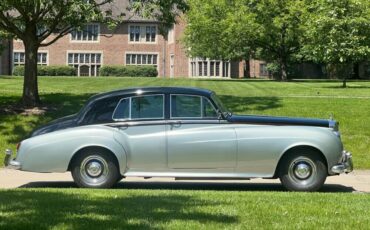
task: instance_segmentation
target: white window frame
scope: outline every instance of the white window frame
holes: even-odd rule
[[[94,65],[95,67],[96,65],[94,75],[91,75],[91,68],[89,72],[89,77],[98,77],[97,70],[97,66],[103,67],[104,58],[104,54],[103,51],[99,50],[67,50],[66,53],[66,65],[69,66],[73,66],[78,65],[77,76],[80,76],[80,67],[86,65],[90,67]],[[72,62],[74,63],[70,64],[68,58],[69,58],[69,54],[100,54],[100,63],[94,62],[96,63],[91,63],[91,59],[89,63],[81,63],[79,60],[78,63]]]
[[[158,25],[153,23],[151,24],[134,23],[130,23],[129,25],[128,23],[128,43],[131,44],[157,44],[159,36],[158,35]],[[146,30],[147,26],[151,26],[155,27],[156,32],[155,35],[155,41],[146,41]],[[131,41],[130,38],[131,33],[131,29],[132,25],[134,27],[138,26],[140,29],[139,41]]]
[[[130,52],[125,52],[124,57],[124,62],[125,66],[155,66],[157,68],[157,72],[159,73],[160,57],[159,52],[136,52],[128,51]],[[128,54],[135,55],[157,55],[157,64],[131,64],[131,60],[129,65],[128,63],[127,65],[127,56]]]
[[[11,58],[11,62],[14,69],[15,66],[20,66],[25,65],[25,61],[26,57],[25,57],[24,62],[20,62],[16,63],[14,61],[14,57],[15,53],[24,53],[25,56],[25,51],[26,50],[13,50]],[[47,50],[38,50],[38,54],[41,53],[46,54],[46,63],[39,63],[38,61],[37,65],[48,66],[49,66],[49,51]]]
[[[189,58],[189,72],[188,70],[189,77],[194,78],[231,78],[231,61],[214,60],[208,59],[210,58],[204,59],[196,57],[194,58]],[[219,63],[219,73],[217,76],[216,73],[216,63]],[[227,73],[224,74],[224,66],[225,68],[227,64]],[[213,71],[211,71],[211,62],[215,63],[213,66]],[[202,62],[202,70],[198,69],[200,68],[199,62]],[[204,65],[204,62],[208,63],[207,64],[207,65]],[[211,75],[211,72],[213,72],[213,75]],[[205,66],[208,68],[206,69],[205,70]],[[202,75],[199,74],[201,71]],[[206,75],[203,73],[207,73]]]
[[[96,26],[97,26],[97,40],[73,40],[72,33],[73,32],[72,30],[69,34],[69,39],[70,43],[99,43],[100,41],[100,34],[101,30],[100,25],[99,23],[89,23],[85,25],[84,26],[84,27],[87,26],[91,25]]]

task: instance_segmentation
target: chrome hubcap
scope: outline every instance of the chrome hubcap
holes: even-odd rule
[[[98,155],[91,155],[87,157],[81,162],[80,168],[80,172],[81,178],[84,182],[85,183],[92,186],[97,186],[102,184],[107,181],[109,174],[109,170],[107,161],[102,157]]]
[[[316,179],[317,169],[315,163],[310,159],[306,157],[300,156],[302,157],[297,157],[294,161],[293,160],[289,166],[288,174],[290,178],[298,184],[304,185],[313,184]]]
[[[310,176],[311,172],[311,167],[307,164],[305,162],[301,162],[296,165],[294,170],[295,176],[299,178],[300,179],[305,179]]]
[[[93,161],[93,162],[88,163],[86,167],[86,170],[89,175],[95,177],[100,175],[102,171],[102,165],[98,162]]]

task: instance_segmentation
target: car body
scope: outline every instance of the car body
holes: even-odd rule
[[[327,176],[350,172],[353,168],[351,154],[343,149],[337,122],[332,120],[246,115],[234,115],[226,110],[214,92],[204,89],[180,87],[144,87],[124,89],[96,95],[89,99],[83,108],[76,114],[53,121],[33,131],[30,137],[20,142],[15,160],[10,160],[11,151],[7,152],[5,165],[16,169],[35,172],[62,172],[71,171],[75,182],[82,187],[110,187],[124,177],[169,177],[203,179],[222,178],[226,179],[271,178],[279,178],[288,190],[303,191],[315,191],[321,187]]]

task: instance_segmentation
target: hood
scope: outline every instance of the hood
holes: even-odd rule
[[[31,137],[47,133],[59,130],[73,127],[77,126],[77,115],[75,114],[67,116],[66,116],[52,121],[36,129],[31,133]]]
[[[243,115],[231,115],[226,119],[230,122],[235,123],[256,124],[276,125],[280,125],[305,126],[310,126],[327,127],[331,127],[330,120],[319,119],[303,118],[281,117],[269,116],[265,116]]]

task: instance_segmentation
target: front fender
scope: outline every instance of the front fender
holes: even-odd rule
[[[100,125],[93,125],[73,128],[57,131],[33,137],[23,141],[17,155],[16,160],[20,162],[22,166],[21,170],[25,171],[40,172],[63,172],[67,171],[69,163],[73,156],[75,154],[80,150],[87,147],[94,146],[105,148],[112,152],[116,157],[118,161],[121,174],[126,170],[126,153],[124,148],[120,143],[115,140],[114,135],[115,129],[113,128]]]

